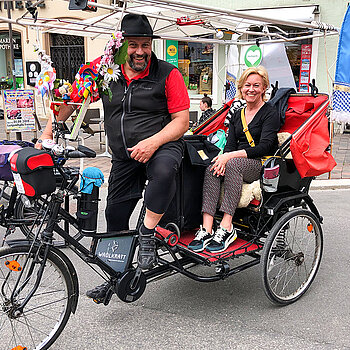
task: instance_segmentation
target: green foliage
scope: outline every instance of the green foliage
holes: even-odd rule
[[[120,65],[124,64],[125,63],[127,59],[128,41],[126,40],[115,54],[114,57],[114,63]]]

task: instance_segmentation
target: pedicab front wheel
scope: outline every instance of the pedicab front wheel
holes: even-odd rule
[[[0,349],[26,349],[46,350],[53,344],[64,328],[70,316],[72,309],[74,292],[70,273],[64,262],[53,251],[49,252],[41,279],[37,280],[38,273],[41,268],[41,254],[36,255],[37,249],[35,248],[29,251],[29,246],[1,247],[0,250]],[[28,301],[23,308],[19,306],[28,299]]]
[[[321,261],[323,245],[323,238],[321,226],[319,220],[312,212],[302,209],[295,209],[283,215],[275,224],[269,234],[264,245],[261,262],[263,286],[266,296],[274,303],[280,305],[286,305],[295,302],[307,291],[316,275]]]

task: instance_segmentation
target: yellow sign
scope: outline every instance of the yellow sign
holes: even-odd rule
[[[168,45],[167,52],[169,56],[175,56],[177,53],[177,49],[175,45],[170,45],[169,47]]]

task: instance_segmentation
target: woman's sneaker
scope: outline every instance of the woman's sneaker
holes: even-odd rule
[[[206,229],[201,226],[200,225],[200,229],[196,232],[194,240],[192,241],[188,244],[188,248],[196,252],[199,252],[204,250],[209,243],[212,238],[212,235],[207,232]]]
[[[215,233],[212,239],[208,245],[207,244],[206,250],[211,253],[218,253],[224,251],[228,248],[230,244],[234,242],[237,237],[237,235],[236,230],[235,230],[232,225],[232,229],[230,232],[220,226],[218,230]]]

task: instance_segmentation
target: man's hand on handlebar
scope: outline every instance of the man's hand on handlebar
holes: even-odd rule
[[[37,149],[42,149],[42,144],[45,139],[49,139],[52,140],[53,138],[52,134],[49,134],[44,132],[40,137],[35,144],[35,146],[33,146]]]

